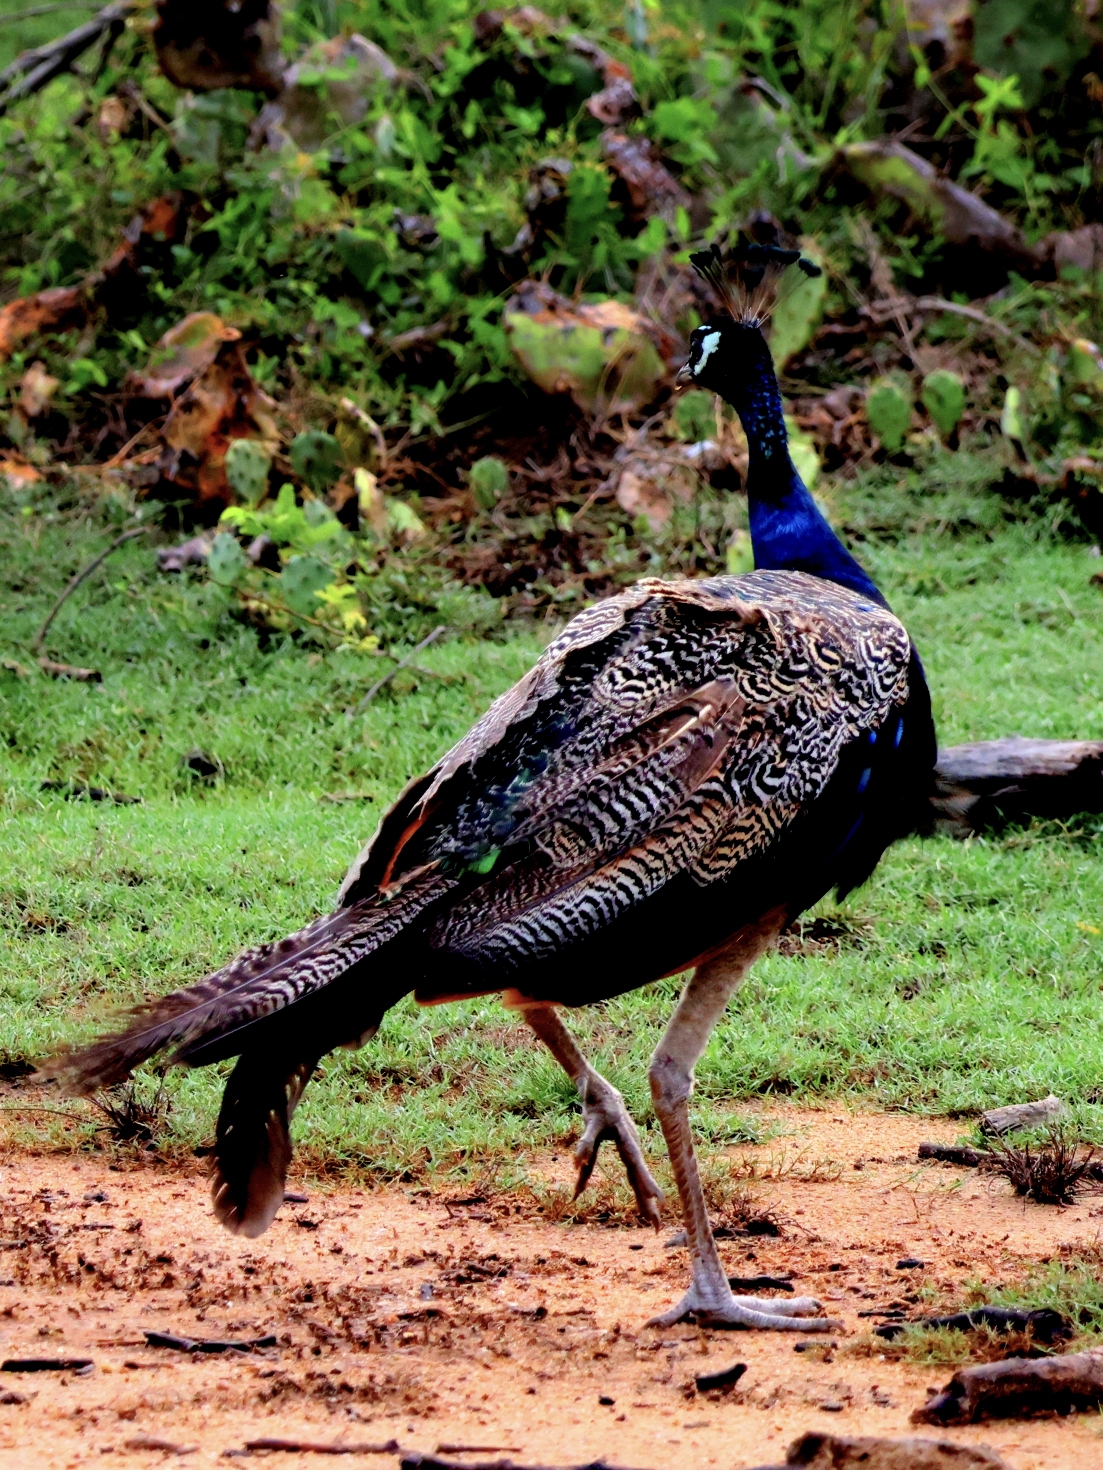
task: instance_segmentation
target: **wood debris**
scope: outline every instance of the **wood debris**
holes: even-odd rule
[[[1103,1349],[1092,1349],[1084,1352],[1040,1358],[1014,1358],[960,1369],[941,1392],[912,1414],[912,1423],[965,1424],[992,1417],[1014,1417],[1043,1412],[1066,1414],[1073,1410],[1093,1408],[1103,1401]]]

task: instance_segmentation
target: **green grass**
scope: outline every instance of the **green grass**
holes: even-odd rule
[[[997,1360],[1015,1356],[1078,1351],[1097,1346],[1103,1334],[1103,1286],[1100,1282],[1098,1253],[1091,1249],[1086,1256],[1043,1261],[1030,1266],[1021,1280],[1012,1285],[994,1285],[979,1279],[965,1286],[966,1305],[951,1310],[967,1310],[969,1305],[996,1305],[1030,1310],[1049,1309],[1064,1315],[1074,1331],[1068,1340],[1050,1345],[1036,1344],[1023,1332],[1006,1333],[983,1325],[969,1331],[924,1326],[919,1322],[910,1323],[890,1347],[873,1335],[854,1344],[853,1351],[865,1355],[871,1350],[927,1365],[955,1365]]]
[[[244,945],[295,928],[329,904],[346,867],[406,778],[428,765],[535,656],[542,637],[522,628],[483,642],[447,642],[417,656],[424,673],[403,673],[355,720],[345,712],[390,663],[359,653],[322,653],[279,640],[267,647],[229,615],[220,592],[156,575],[149,546],[127,545],[64,608],[48,638],[53,656],[103,670],[99,686],[0,674],[0,923],[0,1061],[15,1065],[89,1029],[114,1006],[200,975]],[[964,844],[942,839],[901,844],[838,913],[853,923],[853,945],[763,961],[731,1008],[699,1068],[697,1124],[715,1144],[739,1137],[746,1100],[776,1090],[804,1099],[842,1095],[887,1107],[951,1114],[1054,1092],[1078,1102],[1086,1131],[1103,1137],[1100,964],[1103,882],[1096,828],[1083,823],[1066,830],[1048,826]],[[877,479],[833,493],[835,513],[868,538],[864,552],[920,646],[932,684],[943,743],[1008,734],[1102,737],[1103,594],[1088,581],[1100,564],[1085,544],[1055,543],[1027,523],[1007,521],[970,461],[946,457],[909,484]],[[424,1010],[404,1002],[365,1049],[328,1058],[303,1107],[297,1131],[311,1165],[406,1179],[493,1166],[520,1178],[527,1159],[571,1128],[574,1091],[511,1016],[491,999]],[[113,533],[93,512],[42,498],[34,514],[0,511],[2,655],[32,667],[27,645],[58,589]],[[577,1015],[573,1021],[588,1051],[649,1124],[646,1062],[678,988],[670,980]],[[170,1074],[169,1144],[192,1147],[211,1133],[220,1077],[213,1072]],[[77,802],[40,790],[42,780],[73,778],[143,797],[141,806]],[[196,784],[179,762],[195,746],[219,757],[226,774],[212,787]],[[40,1135],[60,1145],[89,1135],[43,1116]],[[333,802],[324,797],[351,792],[373,799]]]

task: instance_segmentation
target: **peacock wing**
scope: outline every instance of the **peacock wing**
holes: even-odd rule
[[[474,888],[461,890],[429,923],[432,946],[479,962],[480,970],[501,975],[546,959],[595,933],[679,874],[703,886],[731,876],[739,864],[766,850],[822,794],[846,745],[880,724],[908,697],[909,640],[894,616],[851,593],[799,574],[765,574],[707,584],[652,584],[649,598],[626,611],[621,627],[604,636],[596,666],[577,645],[555,667],[554,719],[529,710],[474,756],[469,780],[451,757],[451,774],[434,778],[439,802],[453,785],[451,806],[428,816],[414,846],[420,855],[488,876]],[[556,739],[537,748],[549,729]]]
[[[698,582],[645,581],[573,619],[524,679],[507,692],[433,770],[408,787],[350,871],[337,909],[286,939],[251,950],[207,978],[136,1010],[121,1031],[54,1059],[44,1070],[77,1093],[122,1080],[142,1061],[171,1047],[181,1061],[204,1062],[235,1054],[278,1013],[314,1001],[399,933],[423,926],[432,946],[500,961],[508,970],[602,925],[679,872],[708,884],[766,846],[822,791],[845,745],[906,699],[909,642],[896,618],[852,593],[799,573],[757,573]],[[358,1036],[377,1021],[357,1014],[325,1020],[322,1050],[349,1038],[328,1033],[345,1023]]]
[[[338,896],[338,904],[351,904],[369,894],[413,862],[424,849],[424,836],[463,808],[470,810],[472,793],[487,792],[489,802],[498,801],[503,782],[515,794],[526,785],[525,761],[545,762],[549,754],[567,741],[588,699],[587,674],[616,669],[622,648],[639,640],[636,616],[650,606],[696,605],[725,622],[760,619],[760,611],[739,596],[739,578],[726,577],[696,583],[645,578],[621,594],[602,601],[574,617],[550,643],[529,672],[502,694],[430,772],[410,783],[384,817],[378,828],[349,869]],[[687,685],[684,678],[665,681],[665,696],[673,698]],[[495,826],[484,801],[483,826]]]

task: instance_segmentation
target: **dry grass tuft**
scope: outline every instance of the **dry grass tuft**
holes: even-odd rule
[[[156,1145],[164,1136],[170,1110],[170,1104],[162,1077],[152,1096],[145,1096],[138,1082],[134,1081],[95,1096],[89,1100],[107,1121],[102,1128],[114,1142],[142,1146]]]
[[[1078,1142],[1064,1129],[1057,1125],[1048,1129],[1041,1144],[1000,1142],[990,1142],[991,1163],[988,1167],[1007,1178],[1018,1194],[1044,1204],[1065,1205],[1073,1203],[1091,1170],[1096,1157],[1096,1149],[1089,1147],[1082,1150]]]
[[[595,1171],[582,1195],[575,1199],[572,1188],[561,1184],[533,1179],[516,1190],[511,1197],[529,1206],[544,1219],[554,1223],[593,1224],[616,1228],[635,1228],[643,1225],[633,1191],[626,1183],[602,1175]],[[676,1201],[672,1206],[669,1190],[667,1200],[662,1207],[664,1217],[673,1221],[677,1216]]]

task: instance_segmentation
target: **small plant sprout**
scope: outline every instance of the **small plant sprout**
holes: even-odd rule
[[[876,434],[885,450],[894,454],[901,449],[912,419],[912,403],[910,393],[906,385],[893,378],[887,378],[879,381],[871,390],[867,399],[866,412],[870,428]]]
[[[477,460],[473,463],[469,472],[469,483],[476,502],[480,509],[487,511],[492,510],[508,489],[509,481],[508,467],[502,459],[496,456],[487,456]]]
[[[928,374],[923,381],[921,399],[932,421],[945,439],[953,434],[961,420],[965,405],[965,394],[964,383],[959,375],[947,370],[939,369]]]

